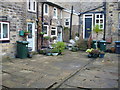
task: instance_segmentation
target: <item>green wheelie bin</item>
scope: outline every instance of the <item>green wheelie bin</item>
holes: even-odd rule
[[[92,48],[95,49],[96,49],[96,40],[93,40],[92,44]]]
[[[105,51],[106,49],[106,41],[102,40],[99,42],[99,46],[101,51]]]
[[[27,58],[28,54],[28,41],[16,41],[17,43],[17,57],[22,59]]]

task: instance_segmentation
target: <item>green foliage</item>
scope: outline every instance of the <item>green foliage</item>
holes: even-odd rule
[[[50,51],[53,53],[59,53],[59,50],[55,48]]]
[[[53,43],[52,47],[59,50],[59,53],[62,53],[65,48],[65,46],[66,46],[64,42],[58,42],[54,44]]]
[[[41,32],[38,34],[43,35],[45,34],[45,32]]]
[[[25,30],[24,33],[30,33],[30,31]]]
[[[68,27],[64,27],[64,30],[69,30],[69,28]]]
[[[44,38],[45,40],[49,40],[50,38],[50,36],[45,36]]]
[[[95,25],[93,29],[94,32],[98,34],[99,32],[103,31],[102,28],[101,30],[99,25]]]

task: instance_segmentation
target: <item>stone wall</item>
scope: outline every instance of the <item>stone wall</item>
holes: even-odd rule
[[[114,41],[118,40],[119,37],[120,39],[120,36],[118,30],[118,14],[120,11],[118,11],[118,3],[116,2],[111,2],[107,3],[107,14],[106,18],[107,16],[106,20],[107,18],[106,23],[107,23],[106,28],[106,39],[108,37],[109,38],[111,36],[113,40]],[[114,44],[114,43],[115,42],[111,43]]]
[[[19,37],[19,31],[20,29],[24,29],[25,28],[24,26],[24,22],[23,24],[24,20],[24,13],[25,15],[23,7],[25,3],[23,2],[18,2],[20,3],[16,2],[9,2],[5,1],[5,2],[0,1],[0,9],[1,7],[0,11],[1,9],[0,14],[0,16],[7,16],[8,20],[10,23],[10,42],[4,43],[0,43],[2,47],[2,55],[5,56],[11,57],[15,57],[16,51],[16,41],[19,40],[23,40],[23,38]]]

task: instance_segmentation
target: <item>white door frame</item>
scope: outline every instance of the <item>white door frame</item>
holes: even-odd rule
[[[92,18],[92,38],[93,36],[93,16],[95,16],[91,13],[87,13],[89,14],[83,14],[83,40],[85,37],[85,18]],[[92,16],[87,16],[87,15],[91,15]]]
[[[32,51],[35,51],[35,23],[28,22],[27,25],[27,31],[28,29],[28,24],[32,24]],[[29,41],[28,35],[27,37],[27,41]],[[29,48],[29,43],[28,46]]]

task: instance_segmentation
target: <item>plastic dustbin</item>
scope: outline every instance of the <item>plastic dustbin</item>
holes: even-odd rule
[[[120,41],[115,41],[115,53],[120,54]]]
[[[17,43],[17,57],[22,59],[27,58],[28,54],[28,41],[16,41]]]
[[[103,40],[99,42],[99,47],[101,51],[105,51],[106,49],[106,41]]]
[[[93,40],[92,44],[92,48],[96,49],[96,40]]]
[[[100,41],[99,40],[93,40],[92,44],[92,48],[95,49],[96,49],[96,41],[97,41],[97,46],[99,49],[99,43]]]

